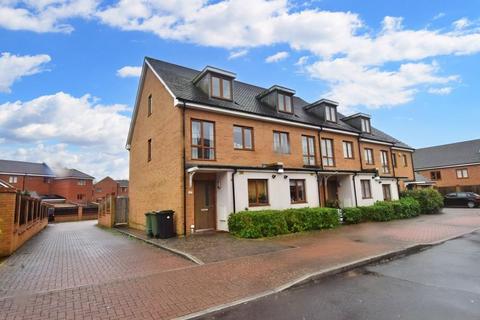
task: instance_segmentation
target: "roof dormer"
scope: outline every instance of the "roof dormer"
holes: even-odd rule
[[[221,99],[226,100],[233,101],[233,81],[236,77],[236,74],[234,73],[210,66],[206,66],[192,81],[193,83],[203,91],[211,98]]]
[[[278,85],[274,85],[257,96],[257,99],[270,106],[275,108],[278,112],[288,113],[292,114],[294,112],[293,95],[295,94],[295,90],[289,89]]]
[[[357,129],[365,133],[371,133],[371,119],[370,115],[363,113],[357,113],[350,116],[341,119],[345,122]]]
[[[313,113],[321,118],[326,121],[335,123],[338,122],[338,118],[337,109],[338,103],[334,101],[326,99],[321,99],[304,107],[305,110]]]

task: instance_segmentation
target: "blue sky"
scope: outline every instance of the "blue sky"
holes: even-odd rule
[[[0,158],[46,162],[53,165],[74,167],[101,178],[107,174],[119,178],[128,178],[128,154],[124,146],[138,81],[136,72],[123,77],[118,74],[120,68],[141,66],[144,55],[199,69],[208,64],[236,72],[239,80],[267,87],[278,84],[295,89],[298,95],[309,101],[327,97],[340,102],[342,111],[346,114],[359,111],[371,114],[373,125],[414,147],[420,147],[479,138],[477,126],[480,113],[477,102],[480,98],[480,4],[476,1],[334,1],[234,0],[228,1],[166,0],[156,4],[148,1],[52,0],[0,0]]]

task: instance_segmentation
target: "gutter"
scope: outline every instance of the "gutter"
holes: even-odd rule
[[[357,197],[356,188],[355,178],[357,175],[357,173],[354,173],[352,177],[353,187],[354,192],[355,206],[358,207],[358,201]]]
[[[237,168],[236,170],[235,168],[232,174],[231,181],[232,179],[232,187],[233,203],[233,213],[236,213],[236,205],[235,190],[235,186],[234,177],[237,172]]]
[[[183,103],[182,114],[182,150],[183,156],[182,154],[183,170],[183,188],[184,186],[183,195],[183,228],[184,236],[186,236],[187,227],[186,222],[187,213],[186,208],[186,196],[187,192],[186,183],[186,150],[185,141],[186,137],[185,128],[185,111],[186,105],[184,101]]]

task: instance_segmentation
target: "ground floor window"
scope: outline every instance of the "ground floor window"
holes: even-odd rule
[[[456,170],[457,176],[458,179],[463,179],[468,178],[468,170],[466,169],[458,169]]]
[[[269,201],[268,196],[268,179],[248,179],[248,186],[249,206],[261,206],[268,205]]]
[[[290,182],[290,191],[291,203],[305,203],[306,201],[305,188],[305,180],[301,179],[291,179]]]
[[[370,180],[361,180],[361,186],[362,198],[365,199],[370,199],[372,198],[371,191],[371,184]]]
[[[390,184],[383,184],[382,187],[384,200],[386,201],[390,201],[392,200],[391,193],[391,188]]]

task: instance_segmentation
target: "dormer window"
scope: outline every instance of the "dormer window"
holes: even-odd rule
[[[325,117],[326,121],[335,122],[337,122],[336,109],[335,107],[331,106],[326,106],[325,109]]]
[[[289,113],[293,113],[292,106],[292,97],[289,95],[284,94],[279,92],[278,95],[278,110],[281,112]]]
[[[371,131],[370,120],[366,118],[362,118],[361,121],[361,131],[363,132],[370,133]]]
[[[222,78],[215,75],[211,75],[211,96],[215,98],[225,99],[228,100],[232,100],[232,81],[228,79]]]

